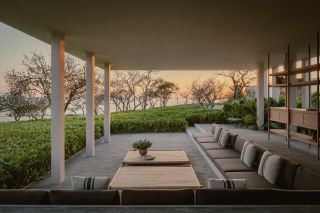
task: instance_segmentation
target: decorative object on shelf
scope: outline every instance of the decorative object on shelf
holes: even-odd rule
[[[147,153],[147,149],[151,147],[152,146],[152,142],[150,140],[146,139],[140,139],[142,140],[135,141],[132,145],[132,146],[134,150],[138,150],[140,155],[143,156],[145,156]]]

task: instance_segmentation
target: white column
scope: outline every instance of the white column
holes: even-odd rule
[[[86,66],[86,154],[89,156],[93,156],[95,155],[95,151],[94,124],[94,77],[95,61],[95,57],[92,53],[88,53],[87,55]]]
[[[261,63],[257,65],[257,84],[256,93],[257,105],[256,103],[257,109],[257,125],[259,129],[263,130],[264,128],[264,88],[264,65],[265,64]]]
[[[111,65],[107,63],[106,65],[105,63],[104,82],[104,142],[108,143],[109,141],[110,143],[110,135],[111,123],[110,104],[110,90],[111,72]]]
[[[52,82],[51,105],[51,179],[54,184],[62,183],[65,179],[65,144],[64,140],[65,136],[64,131],[64,74],[64,47],[65,49],[64,36],[59,33],[52,33],[51,44],[51,74]]]

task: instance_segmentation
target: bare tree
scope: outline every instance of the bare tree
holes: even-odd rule
[[[234,70],[223,73],[218,74],[225,77],[226,77],[231,81],[231,85],[230,88],[232,92],[234,100],[235,99],[245,96],[246,95],[246,91],[248,87],[256,78],[255,74],[252,72],[248,70]]]
[[[184,104],[188,104],[190,99],[191,99],[191,95],[190,91],[186,90],[182,92],[179,94],[183,99],[184,97]]]
[[[191,87],[190,91],[192,100],[202,106],[204,106],[207,108],[211,108],[214,106],[216,101],[219,100],[223,99],[225,96],[224,90],[225,84],[222,82],[218,80],[213,78],[209,78],[209,79],[202,81],[194,80]]]
[[[173,94],[179,90],[178,86],[175,83],[163,80],[164,79],[159,79],[157,84],[156,91],[156,95],[159,99],[161,108],[166,106],[168,101],[172,95]]]

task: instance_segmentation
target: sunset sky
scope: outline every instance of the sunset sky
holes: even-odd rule
[[[21,61],[23,54],[28,54],[32,51],[42,52],[47,58],[49,63],[50,59],[50,45],[45,43],[26,34],[11,27],[0,22],[0,84],[0,95],[6,91],[6,83],[5,85],[4,75],[7,70],[17,69],[18,70],[22,68]],[[205,79],[216,75],[217,71],[208,71],[194,70],[192,71],[188,70],[184,71],[184,70],[175,71],[169,70],[171,71],[160,71],[157,73],[158,77],[161,77],[166,80],[172,81],[178,84],[179,87],[182,91],[188,88],[194,79]]]

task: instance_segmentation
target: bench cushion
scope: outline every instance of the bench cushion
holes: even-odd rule
[[[45,190],[41,190],[23,189],[0,189],[0,204],[3,205],[46,205],[50,204],[50,199],[49,192]]]
[[[207,153],[211,159],[217,159],[234,158],[239,158],[240,156],[240,154],[236,151],[232,149],[217,149],[215,150],[206,150]]]
[[[117,191],[86,191],[80,190],[82,191],[68,190],[51,190],[51,200],[52,204],[57,205],[120,205],[120,199],[119,192]]]
[[[216,159],[214,160],[215,164],[217,167],[222,173],[235,171],[257,171],[255,170],[257,169],[248,167],[239,159],[241,158],[230,158],[228,159]]]
[[[214,141],[213,137],[212,136],[208,136],[206,137],[201,137],[196,139],[197,142],[200,143],[213,143]]]
[[[296,162],[282,157],[282,164],[281,166],[279,178],[277,180],[275,185],[279,188],[288,189],[293,189],[294,187],[294,181],[296,174],[297,169],[299,165],[300,164]]]
[[[123,190],[122,193],[122,205],[194,205],[194,193],[192,189],[183,189],[181,190]]]
[[[248,139],[241,136],[237,136],[234,144],[234,149],[238,151],[240,154],[242,151],[242,149],[245,142],[249,140]]]
[[[224,148],[217,143],[199,143],[203,149],[208,150],[213,150],[222,149],[226,149]]]
[[[201,138],[204,137],[209,137],[213,135],[209,133],[196,132],[192,134],[195,139]]]
[[[226,172],[225,174],[226,178],[231,179],[246,179],[247,181],[247,188],[274,188],[275,186],[271,184],[263,178],[264,177],[259,176],[257,172]]]

